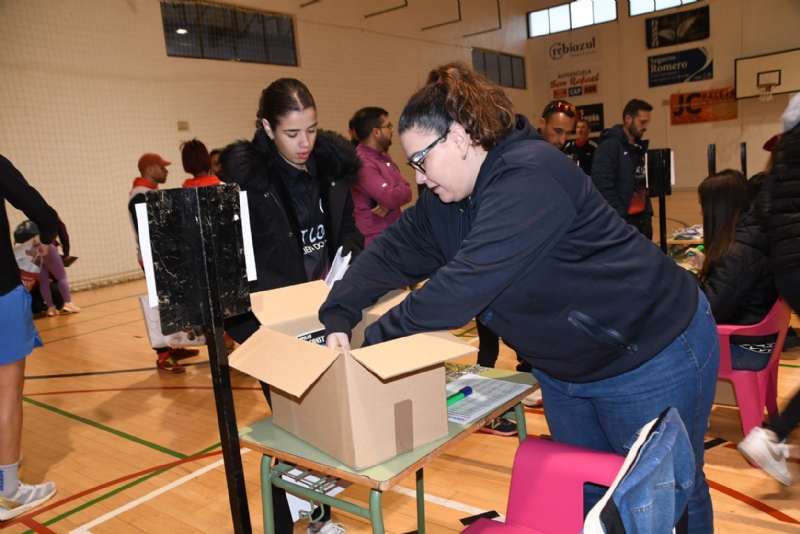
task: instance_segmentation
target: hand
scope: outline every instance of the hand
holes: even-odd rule
[[[380,217],[384,217],[388,214],[389,210],[388,208],[379,204],[374,208],[372,208],[371,212],[376,215]]]
[[[334,332],[326,337],[326,346],[329,348],[341,348],[345,350],[350,350],[350,343],[347,334],[340,332]]]
[[[352,252],[351,261],[351,265],[355,258],[362,252],[362,248],[354,241],[350,239],[345,239],[342,243],[342,255],[343,257]]]
[[[40,242],[39,236],[35,236],[33,242],[33,246],[36,256],[46,256],[49,252],[49,244],[46,245]]]
[[[686,254],[687,261],[694,269],[698,271],[702,270],[705,258],[704,253],[700,251],[695,248],[690,248]]]

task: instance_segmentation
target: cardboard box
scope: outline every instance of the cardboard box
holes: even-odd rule
[[[271,385],[274,420],[277,425],[354,469],[363,469],[446,436],[448,432],[444,366],[443,361],[476,352],[476,348],[445,332],[419,334],[368,347],[344,351],[331,349],[303,340],[324,337],[324,327],[318,320],[318,309],[327,297],[328,289],[324,282],[318,281],[251,295],[252,309],[263,326],[230,356],[230,365]],[[364,318],[353,333],[351,347],[361,346],[365,328],[406,297],[408,292],[394,291],[364,313]]]

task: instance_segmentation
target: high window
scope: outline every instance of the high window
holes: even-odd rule
[[[288,16],[209,4],[190,2],[161,2],[161,12],[167,52],[169,56],[227,60],[297,66],[293,20]]]
[[[612,21],[617,20],[617,5],[616,0],[577,0],[572,2],[533,12],[527,14],[529,38],[541,36]]]
[[[629,15],[634,16],[677,7],[688,4],[697,2],[699,0],[629,0]]]
[[[505,87],[526,89],[524,58],[480,49],[472,49],[473,68],[477,71],[483,73],[487,78],[493,82]]]

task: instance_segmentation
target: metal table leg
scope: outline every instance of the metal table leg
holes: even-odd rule
[[[274,513],[273,507],[271,474],[272,468],[271,463],[273,458],[263,454],[261,464],[261,475],[262,497],[263,514],[264,534],[275,534]]]
[[[369,513],[373,534],[385,534],[385,530],[383,521],[381,504],[382,498],[382,492],[371,488],[370,493]]]
[[[425,534],[425,500],[424,487],[423,470],[421,467],[416,473],[416,488],[418,525],[417,534]]]

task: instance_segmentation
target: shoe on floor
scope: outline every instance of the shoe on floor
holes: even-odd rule
[[[771,431],[758,427],[752,429],[743,441],[736,446],[739,451],[749,462],[760,467],[787,487],[791,484],[791,475],[787,469],[786,460],[789,456],[787,447],[785,443],[778,442],[776,435]]]
[[[502,436],[512,436],[517,435],[518,431],[516,422],[505,418],[495,418],[487,423],[486,425],[479,429],[479,432],[487,433]]]
[[[194,349],[180,348],[169,349],[170,357],[177,361],[199,355],[200,350]]]
[[[52,307],[47,309],[46,314],[47,317],[54,317],[60,314],[56,307]]]
[[[521,401],[524,406],[538,408],[542,407],[542,394],[541,389],[535,391],[531,394],[526,397]]]
[[[159,372],[171,374],[179,374],[185,372],[185,368],[181,365],[171,356],[164,359],[157,360],[157,368]]]
[[[63,306],[61,310],[61,313],[78,313],[82,311],[78,306],[71,302],[66,302]]]
[[[37,485],[30,485],[20,482],[17,492],[9,499],[0,496],[0,522],[7,521],[24,513],[36,507],[50,499],[55,495],[57,488],[54,482],[49,482]]]
[[[319,523],[309,523],[307,530],[307,534],[344,534],[346,531],[342,524],[334,523],[329,519],[318,527],[314,529],[314,525]]]

